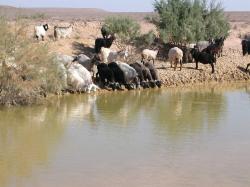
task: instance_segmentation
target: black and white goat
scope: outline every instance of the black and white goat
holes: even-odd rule
[[[47,30],[49,29],[48,24],[43,24],[45,25],[35,26],[34,30],[35,32],[35,36],[37,39],[38,40],[41,38],[44,42],[44,39],[46,35]]]
[[[108,38],[97,38],[95,41],[95,51],[96,53],[100,53],[102,47],[109,48],[110,48],[113,42],[116,38],[114,34],[113,34]]]

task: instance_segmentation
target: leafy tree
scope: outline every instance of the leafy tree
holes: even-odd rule
[[[155,0],[153,4],[154,5],[154,9],[158,16],[151,17],[149,20],[156,25],[160,35],[160,38],[165,42],[176,42],[180,43],[187,42],[193,42],[201,40],[213,38],[227,35],[229,29],[229,25],[225,17],[222,7],[220,3],[216,3],[216,1],[212,1],[209,5],[206,0]]]
[[[229,29],[229,23],[226,21],[223,10],[220,3],[216,4],[213,0],[210,4],[209,8],[209,12],[206,17],[204,21],[206,26],[206,38],[213,38],[223,36],[227,36]]]
[[[138,48],[148,48],[154,43],[156,38],[157,38],[153,30],[150,30],[148,33],[140,35],[140,36],[136,38],[135,45]]]

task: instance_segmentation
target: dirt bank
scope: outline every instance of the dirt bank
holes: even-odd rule
[[[223,57],[219,58],[215,66],[215,73],[211,75],[211,66],[207,65],[199,64],[199,68],[197,71],[195,68],[195,63],[188,64],[184,64],[182,71],[178,69],[175,71],[170,67],[170,63],[166,62],[156,62],[156,67],[159,68],[159,73],[164,85],[167,86],[180,86],[190,84],[204,83],[219,82],[245,81],[250,80],[250,72],[245,71],[246,66],[250,61],[250,57],[242,57],[242,54],[240,50],[226,49],[223,54]]]

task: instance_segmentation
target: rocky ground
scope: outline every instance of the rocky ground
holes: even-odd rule
[[[245,69],[246,65],[250,62],[250,57],[242,57],[242,52],[239,50],[229,49],[224,50],[223,57],[219,58],[215,66],[215,73],[211,75],[211,66],[207,65],[199,64],[199,69],[196,71],[194,63],[190,64],[184,64],[184,68],[180,72],[178,68],[176,72],[170,67],[169,63],[165,62],[158,62],[157,67],[161,69],[159,69],[160,76],[165,86],[178,86],[190,84],[220,82],[246,81],[250,79],[250,72],[246,72]]]

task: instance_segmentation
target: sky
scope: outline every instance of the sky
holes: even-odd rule
[[[18,7],[60,7],[83,8],[100,8],[108,11],[127,12],[146,12],[153,11],[153,7],[152,4],[154,0],[0,0],[0,4],[3,5],[8,5]],[[250,11],[250,0],[220,0],[223,4],[225,10],[230,11]]]

